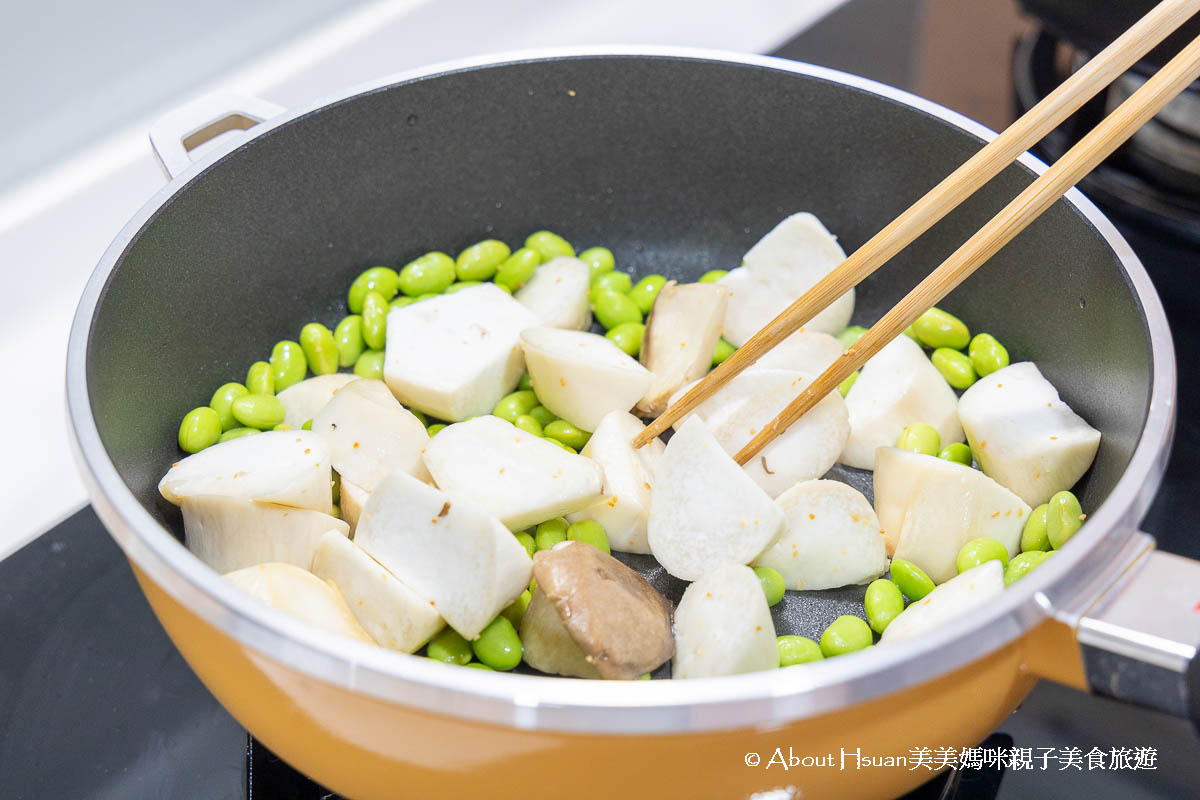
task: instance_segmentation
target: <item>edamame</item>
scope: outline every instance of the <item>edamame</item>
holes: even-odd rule
[[[183,418],[179,428],[177,437],[180,448],[189,453],[195,453],[217,443],[222,435],[222,423],[217,411],[207,405],[190,410]]]
[[[398,276],[395,270],[382,266],[368,268],[353,280],[348,293],[348,306],[351,314],[361,314],[366,293],[370,291],[375,291],[382,295],[386,300],[390,300],[396,295],[398,287]]]
[[[658,294],[668,281],[665,276],[658,274],[650,274],[639,280],[627,293],[644,314],[648,314],[653,306]]]
[[[630,275],[624,272],[616,271],[611,271],[597,276],[590,284],[591,292],[608,291],[615,291],[624,294],[630,294],[632,287],[632,280]]]
[[[363,325],[363,338],[368,348],[375,350],[384,350],[386,343],[386,334],[387,316],[390,310],[389,305],[382,295],[375,292],[368,292],[364,300],[362,313]]]
[[[542,522],[536,527],[535,536],[536,549],[539,551],[552,549],[557,544],[567,539],[569,525],[565,519],[560,517]]]
[[[544,435],[543,427],[534,417],[528,414],[522,414],[515,419],[513,423],[517,428],[525,432],[540,438]]]
[[[219,387],[214,393],[208,405],[218,414],[221,426],[221,431],[227,431],[237,426],[237,422],[232,415],[231,407],[232,403],[236,398],[249,393],[248,387],[236,382],[229,382]],[[269,365],[266,365],[267,369],[269,374]]]
[[[871,629],[866,622],[857,616],[847,615],[841,615],[827,627],[820,637],[820,647],[824,657],[832,657],[857,651],[865,648],[873,644],[873,637]]]
[[[340,358],[333,332],[322,324],[313,322],[305,325],[301,330],[299,340],[309,367],[314,375],[322,375],[334,373],[338,368]]]
[[[904,428],[895,446],[900,449],[931,456],[936,456],[940,448],[940,436],[937,430],[927,423],[919,422],[910,424]]]
[[[906,560],[894,558],[891,563],[890,570],[891,579],[900,589],[903,594],[911,601],[921,600],[935,588],[934,582],[920,567]]]
[[[533,275],[536,269],[542,262],[542,258],[538,251],[525,247],[516,251],[500,265],[494,277],[495,284],[511,292],[522,287]]]
[[[579,254],[579,259],[589,266],[591,279],[604,273],[612,271],[615,267],[615,258],[609,249],[602,247],[592,247]]]
[[[1051,549],[1050,540],[1048,534],[1047,515],[1049,503],[1039,505],[1033,509],[1023,528],[1020,541],[1020,548],[1022,552],[1047,551]]]
[[[399,289],[407,296],[414,297],[429,294],[439,294],[452,284],[456,277],[456,262],[446,254],[439,251],[431,251],[410,262],[401,269],[398,278]]]
[[[590,433],[583,431],[562,419],[551,422],[544,427],[544,435],[568,446],[577,451],[582,449],[591,437]]]
[[[219,442],[221,443],[246,436],[257,434],[261,432],[258,429],[250,427],[235,427],[223,433],[220,438]]]
[[[273,348],[270,359],[271,371],[273,375],[274,387],[274,392],[280,392],[304,379],[307,372],[307,361],[302,348],[297,342],[290,340],[284,340],[277,343]]]
[[[1034,550],[1019,554],[1012,559],[1005,568],[1003,578],[1005,587],[1010,586],[1045,561],[1053,552]]]
[[[535,544],[532,536],[524,531],[513,534],[517,540],[525,549],[531,559],[535,550]]]
[[[231,405],[231,412],[235,419],[244,426],[265,430],[270,429],[284,420],[286,412],[282,402],[276,397],[272,395],[256,394],[250,393],[236,398]]]
[[[786,667],[823,660],[824,655],[818,643],[806,637],[791,635],[777,636],[777,643],[780,659],[780,667]]]
[[[920,343],[930,348],[949,348],[960,350],[967,347],[970,340],[969,329],[960,319],[939,308],[935,307],[923,313],[911,326],[915,337]]]
[[[611,555],[611,550],[606,532],[595,520],[581,520],[571,524],[567,530],[567,540],[584,542],[594,546]]]
[[[969,388],[978,379],[971,359],[957,350],[948,348],[936,348],[931,355],[931,362],[951,387],[962,390]]]
[[[844,349],[848,349],[854,345],[868,330],[861,326],[849,326],[840,333],[836,337]]]
[[[336,326],[333,334],[338,357],[338,366],[343,368],[353,366],[366,348],[365,341],[363,337],[363,321],[361,315],[357,314],[345,316]]]
[[[635,358],[639,356],[643,342],[645,325],[635,322],[629,322],[618,325],[607,331],[605,336],[627,354]]]
[[[504,242],[493,239],[488,239],[469,246],[460,253],[456,260],[456,274],[459,281],[488,281],[495,275],[499,266],[512,254],[509,246]]]
[[[980,333],[971,340],[968,350],[969,357],[977,374],[981,377],[989,374],[1009,365],[1009,356],[1007,351],[1001,343],[990,334],[986,333]]]
[[[973,465],[973,454],[968,445],[960,442],[947,445],[937,454],[939,458],[961,464],[969,467]]]
[[[556,416],[542,405],[539,405],[529,410],[528,415],[537,421],[543,428],[550,423],[558,419]]]
[[[466,665],[472,659],[472,648],[465,638],[451,628],[447,627],[432,638],[426,648],[428,657],[441,662],[452,664]]]
[[[786,584],[781,574],[773,568],[765,566],[756,566],[752,568],[758,578],[765,595],[768,606],[773,606],[782,601],[785,594]]]
[[[508,619],[514,628],[519,628],[521,622],[531,600],[531,592],[525,589],[511,604],[501,611],[501,615]]]
[[[890,580],[881,578],[871,582],[866,591],[864,601],[864,609],[870,628],[881,635],[892,620],[904,610],[904,603],[902,593],[898,585]]]
[[[575,251],[571,244],[563,237],[550,231],[542,230],[529,235],[525,241],[525,247],[534,250],[539,253],[544,262],[560,256],[575,257]]]
[[[363,352],[356,361],[354,367],[354,374],[361,378],[376,379],[382,379],[385,356],[385,351],[381,349],[375,350],[370,349]]]
[[[718,281],[729,273],[727,270],[717,269],[710,270],[701,275],[697,282],[701,283],[713,283]]]
[[[471,643],[471,649],[479,661],[495,670],[506,671],[513,669],[520,663],[522,656],[522,643],[512,623],[504,615],[497,617],[482,630],[478,638]]]
[[[1046,519],[1047,537],[1052,547],[1056,550],[1060,548],[1082,528],[1084,516],[1079,500],[1069,491],[1060,491],[1051,498],[1048,504]]]
[[[959,574],[989,561],[995,560],[1000,562],[1002,568],[1007,566],[1009,558],[1006,546],[994,538],[982,537],[968,541],[960,550],[956,559],[956,569]]]
[[[493,409],[492,414],[514,424],[518,417],[529,413],[535,406],[539,405],[536,395],[530,390],[519,390],[501,398]]]
[[[716,366],[722,363],[735,352],[736,348],[729,342],[722,337],[718,341],[714,349],[712,361],[712,366]]]
[[[643,323],[642,313],[634,301],[624,294],[610,290],[593,291],[591,297],[593,310],[597,320],[608,330],[624,323]]]
[[[271,363],[264,361],[255,361],[248,370],[245,385],[248,393],[257,394],[275,394],[275,379]]]

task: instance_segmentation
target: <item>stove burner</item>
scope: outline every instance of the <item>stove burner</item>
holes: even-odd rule
[[[247,800],[343,800],[341,796],[327,790],[298,772],[252,737],[248,736],[247,750]],[[1002,764],[988,769],[947,771],[898,799],[900,800],[993,800],[997,798],[1005,768]],[[1012,750],[1014,739],[1005,733],[994,733],[979,745],[983,748]]]

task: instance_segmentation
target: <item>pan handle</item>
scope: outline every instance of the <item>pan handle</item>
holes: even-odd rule
[[[1107,588],[1094,595],[1078,617],[1060,613],[1060,620],[1073,626],[1087,684],[1093,692],[1191,719],[1200,728],[1200,587],[1200,562],[1155,549],[1153,537],[1139,532],[1125,551],[1128,566]]]
[[[193,164],[189,152],[221,134],[233,131],[244,131],[283,112],[283,107],[259,98],[228,93],[214,93],[202,97],[165,115],[154,124],[149,133],[151,146],[160,164],[168,178],[175,178]]]

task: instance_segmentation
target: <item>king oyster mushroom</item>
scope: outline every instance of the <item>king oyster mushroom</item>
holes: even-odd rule
[[[578,677],[632,680],[657,668],[674,655],[670,603],[633,570],[592,545],[568,540],[547,551],[535,553],[533,571],[538,586],[522,621],[520,633],[527,663],[541,671]]]

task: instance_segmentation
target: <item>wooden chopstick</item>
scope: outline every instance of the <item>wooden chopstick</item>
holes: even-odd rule
[[[1014,159],[1046,135],[1103,88],[1126,71],[1200,9],[1200,0],[1164,0],[1132,27],[879,232],[740,347],[735,352],[636,436],[632,446],[643,446],[694,409],[717,390],[814,317],[836,299],[862,281],[1009,165]]]
[[[1196,38],[1131,96],[1014,199],[911,291],[734,456],[739,465],[747,462],[876,353],[983,264],[1086,175],[1200,75],[1200,37]]]

